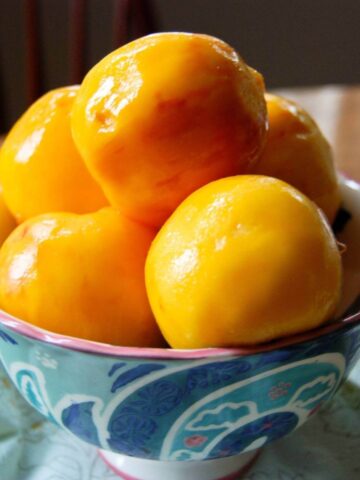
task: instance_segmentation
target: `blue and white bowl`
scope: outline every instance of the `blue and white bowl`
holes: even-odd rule
[[[186,478],[205,480],[230,478],[253,457],[261,447],[290,433],[301,425],[317,411],[322,404],[333,396],[360,356],[360,315],[359,311],[360,275],[360,186],[349,180],[341,180],[345,212],[338,239],[348,245],[344,257],[345,279],[343,300],[337,320],[316,330],[255,348],[241,349],[222,349],[181,350],[117,347],[55,334],[39,329],[0,311],[0,357],[10,377],[20,392],[31,405],[50,420],[80,439],[97,447],[103,457],[123,478],[147,480],[178,480]]]

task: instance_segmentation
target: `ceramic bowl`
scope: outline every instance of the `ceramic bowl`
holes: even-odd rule
[[[338,236],[348,247],[344,257],[345,275],[343,300],[336,321],[311,332],[250,349],[207,349],[183,351],[178,350],[127,348],[96,343],[55,334],[37,328],[4,313],[0,312],[0,357],[11,379],[25,399],[48,419],[78,438],[97,447],[106,462],[125,479],[158,480],[179,480],[187,478],[202,480],[230,478],[250,461],[261,447],[294,431],[316,412],[322,404],[333,396],[360,355],[360,315],[359,311],[360,263],[360,186],[344,178],[341,183],[345,207],[337,222]]]

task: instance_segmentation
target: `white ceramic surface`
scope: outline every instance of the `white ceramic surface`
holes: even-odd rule
[[[138,459],[121,455],[106,451],[101,451],[100,454],[103,459],[113,470],[116,473],[125,480],[225,480],[229,480],[239,476],[244,469],[256,458],[258,453],[256,450],[242,454],[215,460],[187,462],[164,462]]]

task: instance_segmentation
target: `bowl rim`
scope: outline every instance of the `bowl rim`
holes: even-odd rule
[[[293,335],[277,339],[268,343],[258,344],[253,346],[235,347],[188,349],[156,348],[146,347],[120,346],[54,333],[38,327],[12,316],[0,309],[0,324],[20,335],[45,343],[62,348],[93,354],[117,357],[162,359],[175,360],[190,360],[213,357],[236,356],[248,356],[254,354],[267,352],[308,342],[317,339],[333,332],[360,324],[360,311],[343,319],[328,323],[317,328]]]
[[[41,328],[15,317],[0,309],[0,324],[20,335],[55,346],[91,354],[119,357],[164,359],[173,360],[189,360],[213,357],[234,356],[244,356],[271,351],[300,344],[317,339],[330,333],[353,326],[360,322],[360,310],[356,313],[332,322],[325,323],[319,327],[292,335],[276,339],[270,342],[252,346],[215,348],[183,349],[120,346],[88,340],[52,332]],[[350,188],[354,188],[360,192],[360,183],[350,178],[342,172],[338,172],[339,184],[347,184]]]

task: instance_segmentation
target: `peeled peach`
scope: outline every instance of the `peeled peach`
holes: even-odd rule
[[[240,172],[246,172],[256,160],[263,146],[267,125],[267,118],[262,77],[248,66],[229,45],[218,39],[207,35],[180,33],[160,33],[135,40],[108,55],[89,72],[83,81],[72,112],[72,131],[75,142],[93,176],[101,186],[111,204],[119,208],[130,217],[154,226],[160,226],[184,198],[196,189],[212,180]]]
[[[316,203],[324,212],[331,223],[334,219],[340,204],[340,194],[334,164],[332,152],[330,146],[315,122],[307,112],[294,102],[276,95],[266,94],[266,99],[269,118],[269,129],[267,141],[259,160],[252,170],[252,173],[272,176],[280,179],[294,186]]]
[[[14,230],[17,225],[15,220],[5,203],[3,197],[2,190],[0,186],[0,247],[7,237],[8,237],[12,230]]]
[[[23,223],[15,229],[0,249],[0,307],[10,314],[50,331],[96,341],[129,346],[158,346],[162,344],[162,338],[151,311],[145,290],[144,267],[146,255],[154,234],[149,228],[137,224],[110,207],[92,214],[80,215],[68,213],[57,213],[38,216]]]
[[[320,326],[333,315],[340,295],[342,273],[341,260],[336,241],[325,218],[315,204],[293,187],[277,179],[261,176],[242,175],[222,179],[212,182],[193,193],[179,206],[159,231],[149,251],[146,263],[146,282],[150,303],[163,335],[173,348],[196,348],[252,345],[305,331]]]
[[[10,210],[19,222],[39,214],[54,211],[65,211],[79,213],[85,213],[94,211],[108,204],[101,189],[96,183],[88,172],[84,163],[73,142],[70,127],[70,112],[79,87],[73,86],[56,89],[49,92],[34,103],[23,115],[13,127],[5,140],[0,152],[0,174],[4,198]]]

